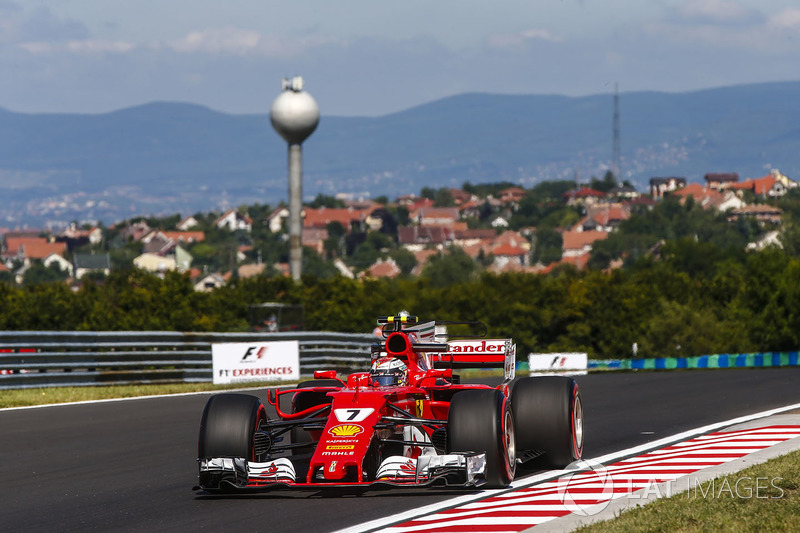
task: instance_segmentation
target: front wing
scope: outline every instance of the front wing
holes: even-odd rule
[[[331,488],[364,487],[376,488],[385,487],[479,487],[485,483],[485,470],[486,462],[484,452],[440,455],[423,455],[416,459],[400,456],[391,456],[383,461],[372,480],[355,482],[328,482],[323,479],[297,480],[294,464],[287,457],[264,462],[255,462],[240,458],[216,458],[199,460],[201,485],[194,488],[207,490],[243,489],[310,488],[318,489]]]

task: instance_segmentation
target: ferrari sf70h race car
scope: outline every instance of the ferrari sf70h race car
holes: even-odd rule
[[[527,377],[515,380],[515,346],[510,339],[487,339],[484,324],[457,322],[419,324],[416,316],[379,317],[383,338],[371,348],[371,371],[352,373],[343,381],[332,371],[315,371],[314,379],[288,389],[268,390],[268,403],[277,411],[277,418],[270,418],[260,398],[250,395],[229,393],[213,395],[207,402],[202,417],[198,442],[199,489],[215,493],[242,489],[409,486],[505,487],[514,479],[517,465],[538,457],[543,467],[562,468],[581,457],[583,445],[582,403],[577,382],[564,376]],[[497,386],[461,383],[454,369],[503,367],[505,379]],[[477,334],[437,343],[436,324],[478,324],[484,329]],[[280,408],[283,395],[292,395],[289,413]]]

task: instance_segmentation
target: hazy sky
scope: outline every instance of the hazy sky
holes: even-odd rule
[[[793,0],[301,0],[277,2],[265,0],[0,0],[0,107],[21,112],[104,112],[158,100],[198,103],[226,113],[265,113],[279,92],[281,77],[303,75],[307,89],[318,101],[323,115],[383,115],[453,94],[472,92],[580,95],[610,93],[616,81],[622,92],[643,90],[680,91],[744,83],[800,79],[800,2]]]

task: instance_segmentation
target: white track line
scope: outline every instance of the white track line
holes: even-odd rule
[[[455,507],[491,496],[496,497],[526,487],[561,476],[566,471],[560,470],[552,470],[515,481],[506,489],[500,491],[486,490],[450,499],[423,507],[338,530],[332,533],[366,533],[419,518],[426,515]],[[800,403],[751,414],[736,418],[711,424],[686,431],[648,443],[621,450],[588,460],[594,462],[605,464],[636,455],[679,442],[719,429],[751,421],[800,408]]]
[[[274,388],[274,386],[266,387],[265,386],[239,389],[225,389],[179,393],[141,396],[80,401],[76,402],[67,402],[26,406],[0,408],[0,412],[55,407],[81,405],[106,403],[163,398],[179,397],[206,394],[213,394],[231,392],[241,392]]]

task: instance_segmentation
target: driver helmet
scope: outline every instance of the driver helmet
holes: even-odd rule
[[[370,377],[371,383],[375,386],[386,386],[407,385],[408,381],[407,365],[399,359],[392,357],[384,357],[377,360],[372,366],[370,372]]]

